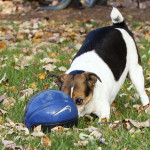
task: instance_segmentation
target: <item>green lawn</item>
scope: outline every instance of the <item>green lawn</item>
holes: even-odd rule
[[[93,126],[97,128],[97,124],[98,120],[95,116],[90,119],[85,117],[80,119],[79,120],[78,126],[68,131],[58,131],[50,133],[46,133],[46,136],[51,140],[51,146],[42,145],[43,137],[39,137],[31,136],[32,131],[29,135],[25,135],[25,132],[17,129],[17,123],[24,123],[24,109],[31,96],[40,91],[48,89],[57,89],[57,88],[53,81],[53,78],[49,78],[46,76],[50,73],[64,72],[70,66],[71,60],[81,45],[85,37],[90,30],[107,25],[110,25],[108,23],[102,24],[93,20],[81,22],[77,21],[73,22],[60,22],[41,20],[37,19],[25,22],[9,21],[1,21],[0,24],[0,88],[0,95],[1,99],[5,94],[5,99],[0,101],[0,109],[7,111],[6,115],[0,111],[0,149],[4,148],[2,141],[6,140],[15,142],[16,146],[21,146],[24,150],[27,147],[39,149],[65,150],[78,149],[85,149],[94,150],[100,148],[108,150],[112,149],[133,150],[146,150],[150,149],[150,127],[136,128],[134,132],[129,132],[133,126],[131,125],[130,129],[126,129],[123,125],[116,129],[110,129],[109,124],[105,125],[101,125],[104,134],[104,138],[107,143],[106,145],[99,142],[99,138],[95,138],[92,140],[88,140],[88,144],[84,146],[74,146],[74,143],[78,143],[78,141],[83,141],[80,138],[80,133],[90,135],[90,132],[85,130],[88,126]],[[118,120],[121,122],[127,118],[141,122],[143,122],[149,119],[149,115],[144,112],[138,113],[137,109],[132,106],[136,104],[141,104],[140,100],[135,98],[136,89],[132,88],[128,89],[131,85],[131,82],[127,79],[116,98],[115,102],[112,107],[116,110],[111,113],[110,121],[114,122]],[[139,49],[144,70],[145,82],[148,82],[150,75],[150,32],[149,23],[129,22],[128,24],[134,33]],[[51,58],[50,62],[46,62],[45,58]],[[150,95],[150,90],[147,90],[147,94]],[[16,125],[11,126],[11,121]],[[31,93],[25,91],[30,89]],[[82,128],[83,130],[77,130]]]

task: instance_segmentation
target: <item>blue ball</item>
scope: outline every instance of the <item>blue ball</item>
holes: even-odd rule
[[[70,97],[66,94],[60,91],[54,90],[45,90],[47,91],[43,91],[36,94],[30,99],[25,109],[24,117],[24,121],[26,125],[30,130],[34,128],[36,126],[41,125],[43,130],[44,131],[49,130],[54,127],[57,126],[72,127],[73,125],[77,125],[78,119],[78,113],[76,105]]]

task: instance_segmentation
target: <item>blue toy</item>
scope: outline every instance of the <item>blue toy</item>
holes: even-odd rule
[[[78,113],[77,108],[75,104],[71,98],[66,94],[60,91],[54,90],[45,90],[47,91],[43,91],[36,94],[30,99],[26,107],[24,115],[24,120],[26,125],[30,130],[37,126],[41,124],[43,131],[49,130],[54,127],[56,126],[60,126],[71,127],[74,125],[77,125],[78,119]]]

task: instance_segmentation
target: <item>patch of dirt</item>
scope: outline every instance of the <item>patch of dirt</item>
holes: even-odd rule
[[[62,21],[71,20],[69,21],[76,20],[93,19],[97,21],[110,21],[110,13],[112,9],[112,7],[110,6],[101,6],[97,5],[91,8],[79,9],[75,7],[71,7],[61,10],[53,10],[45,11],[47,10],[41,11],[36,11],[36,8],[34,8],[29,11],[24,13],[6,14],[0,14],[0,20],[21,20],[19,21],[29,20],[35,18],[46,18],[52,20]],[[119,7],[119,9],[123,15],[125,19],[125,20],[130,21],[133,19],[133,20],[145,22],[146,21],[150,21],[150,8],[140,9],[133,7]]]

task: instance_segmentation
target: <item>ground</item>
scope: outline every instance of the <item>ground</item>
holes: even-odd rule
[[[51,11],[36,11],[36,7],[37,8],[34,4],[28,4],[29,7],[30,5],[30,9],[29,10],[27,6],[28,5],[22,6],[24,9],[28,9],[28,11],[22,10],[24,11],[20,11],[20,13],[0,13],[0,20],[29,20],[35,18],[48,18],[52,20],[63,21],[67,20],[71,20],[71,21],[76,19],[78,20],[89,19],[93,19],[99,21],[109,21],[110,19],[110,14],[112,7],[110,6],[105,6],[105,7],[97,5],[97,6],[90,8],[83,9],[79,9],[76,7],[68,7],[67,9]],[[121,7],[121,4],[119,9],[127,21],[128,20],[132,20],[145,22],[146,21],[150,21],[150,8],[148,7],[144,9],[138,9],[134,4],[134,7],[130,5],[129,7]]]

